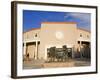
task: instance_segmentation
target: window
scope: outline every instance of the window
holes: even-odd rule
[[[28,34],[27,33],[27,38],[29,38]]]
[[[89,38],[89,35],[87,35],[87,38]]]
[[[80,34],[80,37],[82,37],[82,34]]]
[[[37,33],[36,32],[35,37],[37,37]]]

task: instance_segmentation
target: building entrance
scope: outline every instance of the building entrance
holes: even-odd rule
[[[59,48],[53,47],[47,48],[47,59],[49,59],[49,61],[65,61],[69,58],[72,58],[72,48],[67,48],[67,46],[65,45],[63,46],[61,47],[63,48]]]
[[[80,42],[79,40],[78,43],[80,46],[79,45],[80,49],[80,58],[85,58],[90,59],[91,57],[90,46],[90,42],[82,41]]]
[[[35,59],[36,54],[35,56],[36,53],[35,48],[36,50],[36,42],[30,42],[32,43],[27,43],[26,46],[26,54],[29,54],[29,58],[31,59]]]

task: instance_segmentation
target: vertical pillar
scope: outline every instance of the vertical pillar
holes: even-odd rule
[[[80,42],[80,52],[81,50],[81,40]]]
[[[36,41],[35,53],[35,59],[37,59],[37,52],[38,46],[38,42]]]
[[[24,44],[24,55],[26,55],[26,41]]]
[[[75,53],[75,46],[73,46],[72,49],[72,58],[74,58],[74,53],[75,55],[74,51]]]
[[[43,58],[44,58],[46,62],[47,58],[47,47],[45,47],[45,54],[43,54]]]
[[[82,58],[82,50],[81,52],[82,46],[82,41],[80,41],[80,58]]]

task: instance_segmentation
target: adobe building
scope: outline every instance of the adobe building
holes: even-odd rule
[[[74,57],[74,53],[76,49],[77,50],[78,48],[79,52],[83,44],[87,44],[90,45],[91,33],[88,31],[83,29],[77,28],[77,23],[73,22],[42,22],[41,24],[41,28],[34,28],[30,30],[23,33],[23,53],[25,56],[28,52],[30,58],[35,59],[42,59],[47,60],[48,56],[47,58],[47,49],[54,46],[57,48],[62,48],[63,45],[65,45],[68,47],[66,48],[71,48],[72,50],[72,57]]]

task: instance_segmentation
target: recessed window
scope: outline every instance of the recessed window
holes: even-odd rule
[[[27,38],[29,38],[28,34],[27,33]]]
[[[89,35],[87,35],[87,38],[89,38]]]
[[[35,34],[35,37],[37,37],[37,34]]]
[[[80,34],[80,37],[82,37],[82,34]]]

